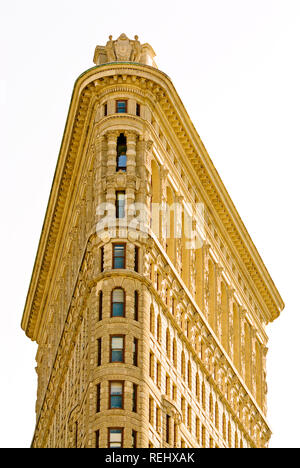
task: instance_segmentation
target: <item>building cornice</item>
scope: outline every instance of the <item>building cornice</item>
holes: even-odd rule
[[[142,88],[151,99],[153,106],[158,104],[166,116],[199,180],[202,186],[248,273],[269,311],[269,321],[276,319],[284,308],[284,304],[258,252],[222,182],[176,91],[171,81],[166,74],[150,66],[130,63],[115,63],[95,67],[82,74],[75,83],[55,174],[33,271],[22,321],[22,328],[31,339],[37,340],[36,324],[41,313],[41,304],[48,275],[57,243],[66,202],[71,186],[71,181],[74,168],[80,156],[89,129],[87,116],[95,102],[94,98],[105,88],[119,84],[125,85],[127,81],[135,88]]]

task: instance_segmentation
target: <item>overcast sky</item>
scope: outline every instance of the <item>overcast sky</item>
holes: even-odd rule
[[[299,336],[300,322],[299,299],[299,246],[300,68],[299,64],[300,32],[300,0],[163,0],[139,1],[63,0],[57,1],[11,0],[2,3],[0,21],[0,86],[1,172],[0,197],[2,221],[0,282],[2,291],[2,316],[0,332],[1,377],[0,402],[0,447],[30,447],[35,423],[34,409],[36,394],[35,358],[36,346],[20,330],[20,323],[75,79],[85,70],[92,67],[95,46],[105,44],[110,33],[116,38],[123,32],[132,37],[138,33],[142,42],[150,42],[157,54],[157,64],[172,80],[227,189],[286,304],[286,308],[280,319],[268,326],[269,341],[268,370],[269,398],[269,420],[273,434],[270,447],[300,447],[299,420]]]

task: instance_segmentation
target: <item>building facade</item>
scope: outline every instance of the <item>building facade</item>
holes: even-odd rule
[[[111,36],[105,47],[97,46],[94,58],[95,67],[82,74],[75,84],[55,176],[22,321],[22,328],[30,338],[38,343],[37,362],[38,386],[36,409],[37,420],[32,447],[41,448],[173,447],[240,448],[267,447],[271,434],[266,418],[267,408],[266,360],[267,344],[266,325],[278,317],[284,304],[208,155],[170,79],[156,67],[152,46],[128,39],[123,33],[116,41]]]

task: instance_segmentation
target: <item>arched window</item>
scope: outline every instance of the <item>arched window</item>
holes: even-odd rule
[[[117,171],[119,171],[126,172],[127,166],[127,142],[126,138],[123,133],[118,137],[117,144]]]
[[[119,288],[113,290],[112,295],[112,311],[111,316],[114,317],[124,317],[125,315],[125,294],[123,289]]]

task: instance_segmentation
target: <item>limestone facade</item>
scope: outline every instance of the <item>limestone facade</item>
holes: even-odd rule
[[[278,317],[284,304],[235,209],[169,78],[152,64],[147,64],[147,53],[154,57],[153,49],[122,37],[95,51],[96,67],[86,72],[76,81],[55,177],[22,322],[25,333],[39,344],[37,356],[38,389],[36,406],[37,422],[32,447],[47,448],[166,447],[222,447],[242,448],[267,447],[271,434],[267,421],[267,393],[266,370],[267,342],[266,325]]]

